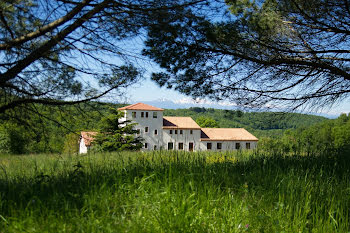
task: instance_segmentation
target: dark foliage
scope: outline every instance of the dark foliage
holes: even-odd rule
[[[286,130],[281,137],[273,139],[269,138],[261,138],[259,145],[260,149],[276,153],[284,153],[312,155],[335,154],[346,154],[350,153],[350,117],[343,113],[339,118],[322,122],[308,127],[303,127],[293,130]]]
[[[135,123],[133,123],[129,120],[123,120],[124,114],[123,112],[119,112],[116,108],[110,108],[109,114],[102,118],[100,123],[99,132],[95,137],[92,147],[93,151],[106,152],[129,150],[139,150],[143,146],[141,137],[136,136],[137,132],[138,131],[134,129]]]
[[[164,27],[164,19],[157,24],[152,25],[149,31],[144,54],[150,57],[162,67],[162,71],[153,75],[153,79],[160,85],[175,89],[185,94],[197,97],[209,97],[216,100],[229,100],[240,105],[257,107],[266,106],[291,107],[296,108],[301,106],[314,108],[335,103],[349,97],[350,87],[349,56],[350,12],[348,0],[341,1],[335,0],[313,0],[309,1],[299,0],[264,0],[260,1],[228,0],[226,6],[231,14],[226,17],[202,17],[193,11],[183,18],[178,17],[171,25]]]

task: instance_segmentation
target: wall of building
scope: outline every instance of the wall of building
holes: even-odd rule
[[[84,138],[81,138],[79,145],[79,152],[80,154],[85,153],[87,153],[88,149],[85,145]]]
[[[134,128],[140,131],[139,137],[140,135],[144,140],[144,146],[146,142],[147,144],[147,148],[144,147],[142,150],[147,150],[160,149],[163,145],[162,136],[163,116],[163,112],[161,111],[154,111],[134,110],[124,110],[126,118],[122,118],[121,120],[130,120],[135,123],[137,123]],[[153,118],[153,113],[156,112],[157,114],[157,118]],[[133,115],[133,112],[136,112],[136,116],[134,119]],[[146,112],[148,112],[148,117],[146,117]],[[148,127],[148,132],[146,132],[146,127]],[[143,111],[143,117],[140,116]],[[157,130],[157,134],[155,134],[155,130]]]
[[[168,149],[168,143],[173,141],[174,145],[174,150],[178,150],[179,148],[179,143],[183,143],[183,150],[188,151],[189,151],[189,143],[193,142],[194,146],[194,151],[196,151],[200,150],[200,143],[199,145],[200,139],[200,134],[201,136],[200,130],[192,130],[192,134],[190,133],[190,129],[182,129],[183,134],[179,134],[181,129],[163,129],[163,147],[164,149]],[[172,134],[170,134],[170,130],[172,130]],[[175,130],[177,130],[177,134],[175,134]]]
[[[257,142],[255,141],[201,141],[200,144],[200,151],[207,151],[207,143],[211,143],[212,147],[211,151],[217,151],[232,150],[236,150],[236,143],[240,143],[240,149],[245,150],[243,149],[248,149],[246,143],[250,143],[250,149],[255,149],[257,146]],[[217,143],[221,143],[222,147],[222,149],[217,149]]]

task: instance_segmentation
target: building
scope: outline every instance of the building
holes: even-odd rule
[[[141,103],[130,105],[117,109],[124,112],[124,118],[121,119],[122,121],[129,120],[138,124],[134,128],[138,130],[138,134],[144,139],[144,143],[143,150],[157,150],[161,149],[170,150],[199,151],[205,151],[209,150],[214,151],[235,150],[242,149],[252,149],[256,148],[258,139],[243,128],[202,128],[190,117],[173,117],[163,116],[163,109]],[[93,132],[82,132],[80,144],[80,153],[86,153],[89,145],[91,144],[91,136],[93,136]]]
[[[89,148],[90,148],[91,144],[91,143],[94,139],[94,136],[98,133],[96,132],[81,132],[79,143],[79,153],[87,153]]]

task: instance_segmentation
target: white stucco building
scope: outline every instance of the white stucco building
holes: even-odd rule
[[[91,145],[91,143],[94,139],[94,136],[98,133],[96,132],[81,132],[79,143],[79,152],[80,154],[85,153],[87,153]]]
[[[135,129],[139,130],[139,134],[144,140],[143,150],[160,150],[158,149],[171,150],[200,151],[205,151],[209,150],[216,151],[247,149],[252,149],[256,148],[258,139],[243,128],[202,128],[190,117],[171,117],[163,116],[163,109],[141,103],[134,104],[117,109],[124,112],[124,117],[121,121],[130,120],[136,124]],[[80,153],[86,153],[91,142],[94,132],[82,132],[80,143]]]

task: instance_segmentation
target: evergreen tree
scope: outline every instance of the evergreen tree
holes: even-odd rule
[[[96,136],[92,144],[94,151],[110,151],[135,150],[139,150],[143,146],[141,137],[134,135],[138,133],[138,131],[134,129],[135,123],[131,123],[130,120],[122,120],[124,113],[119,111],[112,107],[109,114],[101,120],[100,128],[99,132]]]

